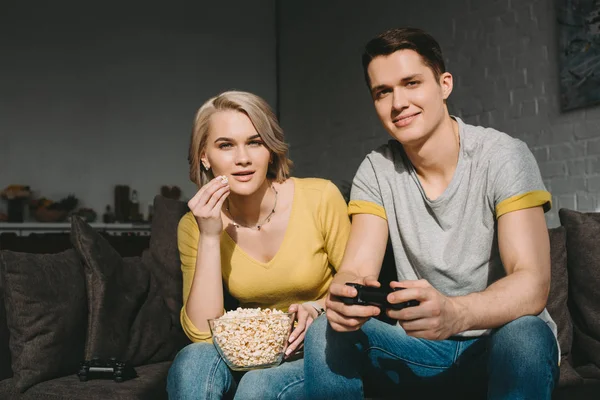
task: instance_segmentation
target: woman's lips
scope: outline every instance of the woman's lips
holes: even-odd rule
[[[230,175],[236,180],[242,182],[247,182],[251,180],[254,174],[254,172],[250,173],[242,174],[237,175],[235,174]]]

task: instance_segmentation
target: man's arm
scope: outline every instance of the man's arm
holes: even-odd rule
[[[395,303],[414,299],[421,300],[421,306],[397,311],[391,311],[388,315],[400,320],[403,327],[410,335],[432,339],[443,339],[466,330],[495,328],[525,315],[537,315],[542,311],[546,304],[550,283],[550,249],[549,238],[542,207],[536,207],[509,212],[498,219],[498,242],[500,254],[507,276],[497,281],[481,292],[455,297],[444,297],[425,281],[406,281],[395,285],[409,288],[387,296],[389,300]]]
[[[353,297],[357,295],[356,289],[345,285],[346,282],[355,282],[371,286],[379,286],[378,278],[385,253],[388,237],[388,228],[386,220],[378,216],[370,214],[354,214],[350,235],[341,265],[332,282],[326,302],[327,318],[334,329],[340,331],[357,331],[368,318],[379,314],[379,308],[372,306],[344,305],[338,297]]]

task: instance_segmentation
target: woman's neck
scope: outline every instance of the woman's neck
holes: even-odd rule
[[[264,219],[273,210],[275,199],[275,191],[271,188],[272,183],[266,180],[256,192],[249,195],[239,195],[231,193],[227,200],[227,205],[229,213],[229,217],[238,223],[249,226],[255,225]]]

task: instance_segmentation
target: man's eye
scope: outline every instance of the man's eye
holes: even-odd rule
[[[409,81],[407,84],[407,86],[415,86],[419,84],[419,81]]]
[[[384,90],[377,91],[375,97],[379,99],[384,97],[392,91],[389,89],[384,89]]]

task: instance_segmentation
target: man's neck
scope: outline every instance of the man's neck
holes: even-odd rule
[[[437,197],[448,185],[452,179],[458,162],[460,146],[459,127],[457,122],[448,115],[447,115],[428,137],[422,142],[414,146],[406,145],[403,146],[408,157],[414,167],[423,186],[433,186],[432,190],[433,198]]]

